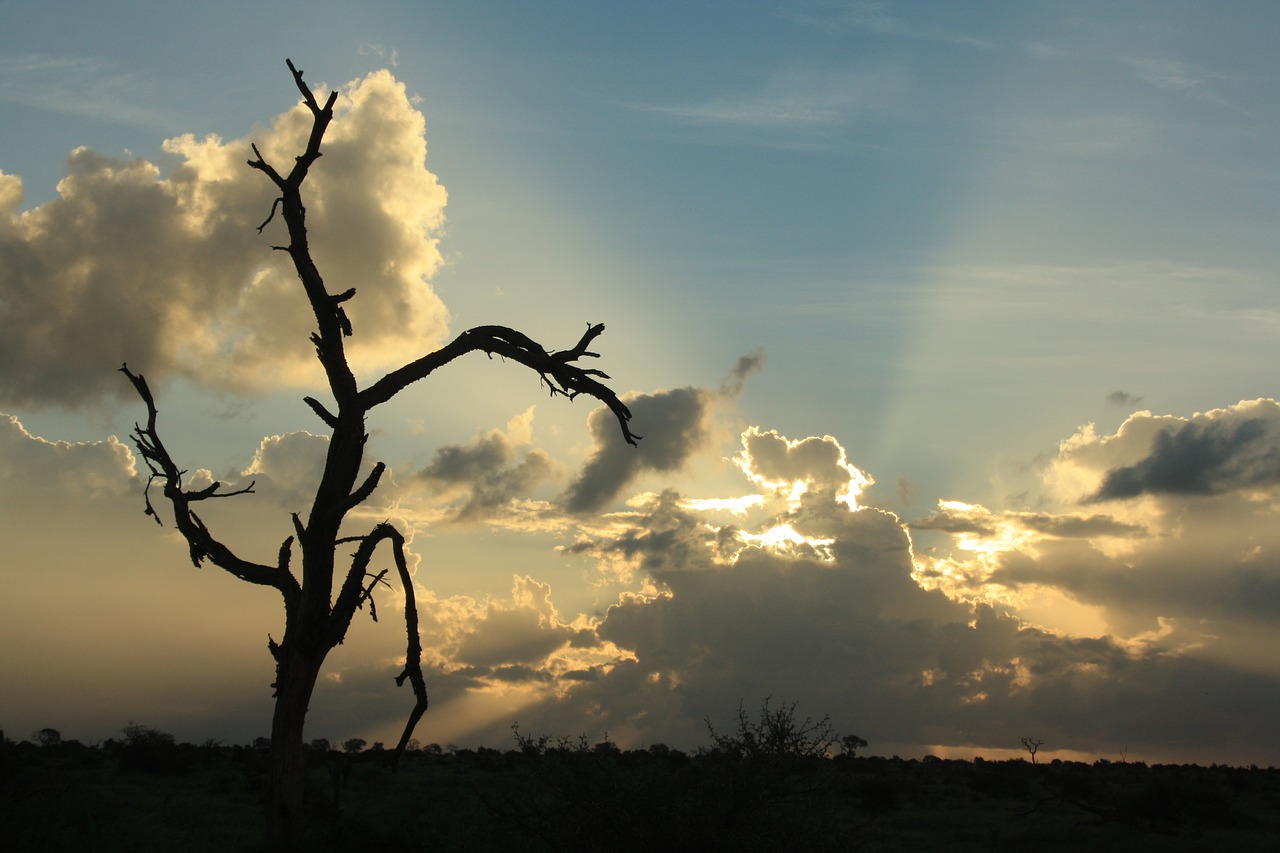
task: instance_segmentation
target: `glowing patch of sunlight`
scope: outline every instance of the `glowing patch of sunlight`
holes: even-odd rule
[[[1080,637],[1101,637],[1111,631],[1105,607],[1078,601],[1057,588],[1035,585],[1022,587],[1023,600],[1016,604],[1019,619],[1024,626],[1038,628],[1046,631]]]
[[[679,502],[681,508],[697,511],[727,511],[736,516],[744,516],[749,508],[764,506],[765,497],[761,495],[747,495],[738,498],[686,499]]]
[[[928,745],[924,747],[925,753],[946,760],[961,760],[972,761],[976,756],[988,761],[1002,761],[1028,758],[1025,749],[994,747],[973,744],[956,746],[942,745]],[[1046,763],[1055,759],[1092,763],[1098,757],[1096,753],[1090,753],[1071,750],[1049,750],[1041,748],[1037,754],[1037,762]],[[906,757],[905,749],[902,754]]]
[[[834,485],[830,478],[812,470],[799,477],[772,479],[756,470],[759,466],[750,449],[751,438],[766,437],[781,444],[789,454],[814,444],[831,445],[837,457],[829,462],[848,479],[834,497],[835,501],[843,503],[853,512],[859,509],[857,498],[864,489],[875,482],[871,476],[849,463],[845,448],[831,435],[798,439],[789,439],[772,430],[766,432],[752,425],[742,435],[743,449],[731,460],[750,480],[784,498],[792,511],[798,508],[802,497],[813,488]]]
[[[1017,550],[1023,547],[1039,537],[1036,532],[1028,530],[1008,521],[999,521],[993,534],[983,535],[966,532],[955,535],[955,544],[958,549],[981,554],[991,554]]]
[[[772,551],[790,555],[806,555],[810,553],[820,559],[829,562],[835,560],[831,548],[835,540],[831,538],[804,537],[789,524],[781,524],[759,534],[754,534],[738,530],[738,536],[750,545],[754,545]]]
[[[1021,688],[1029,686],[1032,680],[1031,671],[1029,667],[1019,658],[1014,658],[1012,662],[1014,666],[1014,677],[1012,682],[1013,686]]]
[[[429,733],[424,730],[419,738],[445,744],[456,742],[465,744],[470,742],[476,733],[498,722],[509,723],[515,719],[520,711],[547,698],[548,690],[544,687],[533,687],[504,684],[499,686],[468,691],[456,699],[438,706],[433,702]]]
[[[927,670],[922,671],[920,680],[921,686],[927,687],[944,680],[946,676],[945,672],[937,668],[932,668]]]

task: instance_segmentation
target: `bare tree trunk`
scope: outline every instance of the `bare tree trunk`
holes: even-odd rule
[[[270,849],[278,851],[304,850],[306,758],[304,743],[305,722],[309,703],[324,655],[291,654],[287,666],[281,666],[272,724],[268,802],[268,828]]]

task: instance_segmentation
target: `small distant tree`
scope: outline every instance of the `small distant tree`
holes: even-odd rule
[[[1040,747],[1045,742],[1041,739],[1032,737],[1022,737],[1021,742],[1025,750],[1029,752],[1033,764],[1037,763],[1036,755]]]
[[[197,567],[207,560],[242,580],[274,589],[283,599],[285,614],[283,638],[267,642],[276,667],[268,797],[269,843],[273,849],[297,849],[303,845],[305,761],[303,734],[307,710],[321,668],[329,652],[344,640],[356,610],[373,603],[373,592],[392,570],[371,568],[376,550],[385,544],[401,583],[407,640],[404,668],[394,681],[411,685],[415,700],[391,763],[401,755],[429,702],[422,670],[417,608],[401,531],[388,522],[354,535],[341,529],[349,513],[372,495],[386,470],[382,461],[360,476],[368,440],[366,416],[410,386],[467,353],[481,352],[531,368],[552,396],[596,398],[614,413],[625,440],[634,446],[639,438],[628,429],[631,413],[611,388],[601,382],[610,378],[601,370],[579,366],[579,360],[599,357],[590,348],[605,326],[589,324],[579,341],[569,349],[550,351],[523,333],[505,326],[487,325],[468,329],[442,348],[414,359],[362,388],[349,366],[344,341],[355,332],[343,306],[357,294],[354,286],[335,293],[328,289],[311,255],[301,187],[318,159],[337,97],[336,90],[321,104],[291,61],[286,61],[312,121],[306,149],[296,156],[286,174],[279,171],[254,147],[249,167],[262,173],[279,193],[260,232],[279,214],[287,230],[288,243],[272,247],[289,255],[317,325],[311,338],[333,400],[327,405],[310,396],[303,400],[330,431],[325,465],[309,513],[292,515],[292,534],[283,540],[274,559],[263,562],[246,559],[217,538],[194,509],[204,501],[252,493],[253,486],[226,492],[220,482],[192,490],[184,481],[185,470],[175,461],[159,434],[157,405],[144,377],[121,367],[147,409],[146,423],[136,424],[131,437],[150,473],[145,494],[145,513],[161,522],[149,494],[156,483],[173,510],[174,524],[189,546],[191,560]],[[337,551],[344,547],[352,549],[347,566],[340,570]],[[295,550],[301,555],[301,575],[292,569]]]
[[[366,748],[366,740],[359,738],[347,739],[343,744],[343,751],[349,754],[355,754],[360,752]]]
[[[42,747],[55,747],[62,743],[62,737],[59,730],[52,728],[43,728],[32,734],[32,741]]]
[[[752,720],[740,702],[735,731],[731,734],[719,734],[708,717],[705,721],[716,751],[746,758],[813,757],[827,757],[838,737],[827,715],[816,721],[806,716],[802,721],[796,717],[796,702],[771,707],[771,697],[764,700],[756,718]]]
[[[850,734],[845,736],[840,740],[841,746],[841,754],[851,757],[855,756],[858,749],[865,748],[868,746],[868,742],[859,736]]]

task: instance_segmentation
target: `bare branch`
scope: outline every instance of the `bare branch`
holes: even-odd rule
[[[393,769],[397,766],[416,725],[428,708],[429,700],[421,667],[421,645],[416,597],[404,552],[404,540],[398,530],[386,523],[393,550],[393,554],[405,597],[405,623],[407,640],[405,668],[395,680],[398,687],[403,686],[405,679],[409,680],[416,699],[391,760]]]
[[[604,324],[591,325],[573,349],[551,353],[521,332],[502,326],[482,326],[465,331],[446,346],[389,373],[358,394],[364,412],[389,400],[409,385],[426,377],[440,367],[469,352],[479,351],[516,361],[537,372],[552,394],[573,399],[581,393],[593,397],[603,403],[614,413],[626,441],[635,447],[641,437],[629,431],[631,412],[613,390],[595,378],[610,378],[599,370],[584,368],[571,363],[580,357],[599,357],[586,347],[604,331]]]
[[[385,569],[374,576],[366,575],[371,578],[362,595],[357,605],[357,609],[362,609],[364,601],[369,603],[372,621],[376,623],[378,620],[376,612],[376,605],[373,596],[373,590],[379,583],[390,588],[390,584],[387,584],[384,579],[389,570]]]
[[[358,489],[351,494],[349,501],[349,508],[353,508],[364,502],[376,488],[386,467],[384,463],[380,461],[375,465],[366,479]]]
[[[283,197],[278,197],[273,200],[271,209],[268,216],[257,228],[258,233],[261,233],[272,220],[279,206],[283,201]],[[254,162],[250,161],[249,166],[255,166]],[[273,174],[275,170],[271,170],[268,174]],[[267,167],[263,170],[265,171],[271,167]],[[278,249],[283,247],[272,247]],[[265,163],[262,164],[265,168]]]
[[[257,159],[248,161],[249,166],[265,173],[276,185],[282,189],[286,187],[286,181],[273,167],[266,163],[256,145],[251,142],[251,147]],[[283,198],[277,198],[273,203],[271,213],[262,225],[258,227],[259,234],[271,220],[278,205],[282,203]]]
[[[157,426],[158,413],[153,396],[143,376],[130,371],[125,363],[120,369],[131,382],[147,408],[147,425],[135,424],[133,435],[135,445],[152,473],[146,489],[146,513],[160,520],[150,500],[149,491],[152,482],[159,480],[163,483],[163,493],[173,508],[176,527],[188,543],[193,564],[199,567],[205,558],[235,576],[252,583],[274,587],[280,591],[288,607],[291,601],[300,595],[300,589],[292,574],[275,566],[267,566],[242,559],[214,537],[200,518],[191,509],[192,503],[214,497],[225,497],[252,492],[252,486],[230,493],[218,494],[219,482],[198,491],[188,491],[183,487],[182,478],[185,472],[177,466],[160,437]]]
[[[338,418],[331,413],[318,401],[314,398],[306,395],[302,400],[331,428],[335,428],[338,423]]]

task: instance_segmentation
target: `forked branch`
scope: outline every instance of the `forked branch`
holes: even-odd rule
[[[380,572],[367,583],[369,564],[378,545],[386,540],[390,545],[405,598],[406,656],[404,670],[395,679],[398,687],[409,680],[415,697],[415,705],[409,716],[397,747],[392,757],[392,767],[396,765],[408,742],[416,725],[427,709],[429,702],[421,666],[422,647],[419,637],[419,621],[412,578],[408,570],[404,547],[404,536],[390,523],[384,522],[375,527],[368,535],[361,537],[342,588],[334,605],[331,626],[336,633],[329,638],[335,645],[342,641],[356,609],[367,600],[373,608],[372,592],[378,583],[382,583],[387,571]]]
[[[186,472],[178,467],[160,437],[157,426],[158,412],[152,393],[143,376],[130,371],[126,364],[119,369],[131,382],[147,408],[147,425],[135,424],[132,434],[134,443],[150,472],[145,490],[145,512],[161,524],[160,517],[151,502],[149,493],[152,484],[159,480],[162,484],[163,494],[173,507],[176,527],[188,543],[193,564],[198,567],[206,559],[235,576],[252,583],[274,587],[280,591],[288,608],[300,594],[300,589],[285,560],[273,567],[242,559],[215,537],[191,507],[193,503],[219,497],[228,497],[250,493],[253,485],[231,492],[218,492],[222,485],[216,482],[200,490],[188,490],[183,486],[182,477]]]

